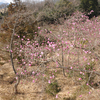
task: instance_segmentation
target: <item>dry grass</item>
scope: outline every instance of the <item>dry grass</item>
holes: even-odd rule
[[[10,37],[11,35],[7,33],[0,33],[0,42],[4,44],[8,44],[10,41]]]
[[[15,81],[15,76],[12,69],[11,63],[8,63],[7,61],[9,54],[2,51],[1,49],[0,54],[0,69],[2,68],[2,70],[0,70],[0,96],[0,100],[56,100],[56,98],[50,95],[45,93],[45,91],[41,92],[42,90],[42,85],[44,88],[48,85],[43,81],[42,80],[40,76],[37,81],[34,83],[32,82],[33,78],[32,76],[29,77],[25,79],[21,79],[21,81],[19,85],[18,86],[18,90],[19,94],[14,94],[14,86],[16,79]],[[61,91],[57,94],[58,96],[57,100],[100,100],[97,98],[100,98],[100,88],[96,87],[94,87],[94,90],[93,90],[86,85],[86,79],[85,79],[81,81],[80,82],[78,78],[82,76],[78,76],[79,72],[75,72],[71,71],[67,72],[65,69],[66,77],[63,76],[63,73],[61,69],[53,69],[57,66],[56,65],[55,63],[51,61],[51,62],[47,64],[48,67],[48,64],[51,69],[47,69],[45,73],[45,76],[46,74],[48,78],[50,74],[50,72],[55,74],[55,79],[61,87]],[[80,64],[84,64],[81,68],[89,61],[91,57],[90,55],[86,55],[83,53],[82,53],[79,58]],[[54,34],[56,35],[62,31],[63,26],[57,26],[51,25],[50,30],[52,29],[52,32],[56,33]],[[68,64],[68,60],[69,54],[68,56],[67,52],[63,52],[65,53],[64,56],[65,61],[64,62],[64,66],[67,66]],[[70,54],[71,59],[68,68],[73,62],[73,61],[77,60],[77,55],[73,56],[75,55]],[[98,67],[99,63],[98,59],[96,62],[95,60],[95,66],[94,66],[97,71],[100,71],[100,68]],[[94,81],[96,83],[98,82],[96,81],[97,79],[99,83],[100,82],[100,78],[95,76]],[[98,53],[99,56],[100,47],[98,47],[98,48],[93,51],[97,53]],[[86,63],[83,59],[83,56],[85,56],[89,59]],[[59,51],[58,53],[60,54],[59,57],[59,61],[61,62],[61,52]],[[57,52],[54,54],[48,54],[48,57],[53,56],[55,56]],[[72,52],[76,51],[75,47],[73,50],[71,47],[70,51]],[[34,69],[38,68],[35,66],[30,66],[33,67],[34,67]],[[3,45],[2,43],[1,48]],[[46,28],[48,28],[47,25]],[[57,28],[56,29],[56,30],[53,29]],[[67,31],[67,29],[64,30]],[[29,69],[30,71],[31,69],[31,68]],[[80,52],[82,51],[81,49]],[[70,31],[69,29],[68,31]],[[75,67],[77,67],[76,65]],[[55,72],[56,71],[58,72]]]
[[[43,84],[42,82],[38,83],[39,81],[39,80],[35,83],[32,82],[32,77],[29,77],[31,78],[27,80],[23,79],[21,81],[19,85],[18,84],[18,88],[19,94],[15,94],[13,93],[14,85],[14,75],[11,65],[8,63],[2,66],[3,68],[1,72],[0,70],[0,76],[3,76],[1,77],[0,78],[0,100],[35,100],[33,99],[38,100],[55,100],[55,97],[53,97],[48,94],[47,94],[44,92],[41,93],[41,88]],[[61,86],[61,92],[58,93],[59,99],[56,100],[67,100],[68,97],[69,98],[76,98],[72,100],[82,100],[83,97],[83,100],[90,100],[88,99],[92,98],[92,100],[96,100],[99,96],[99,92],[97,91],[100,91],[100,89],[94,90],[94,91],[90,90],[91,91],[92,91],[91,94],[87,94],[89,91],[89,88],[85,87],[81,84],[76,84],[76,79],[75,81],[73,77],[69,78],[70,77],[64,77],[61,70],[59,69],[58,69],[55,76],[57,77],[55,78],[58,82],[59,86]],[[53,70],[48,70],[48,72],[55,71]],[[82,98],[78,96],[82,95]],[[68,99],[69,100],[71,99]]]

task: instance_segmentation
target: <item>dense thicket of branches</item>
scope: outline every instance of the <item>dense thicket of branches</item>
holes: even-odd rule
[[[91,19],[93,16],[97,16],[98,14],[99,7],[98,6],[98,0],[81,0],[81,2],[80,6],[84,11],[88,13],[92,10],[93,10],[92,14],[88,15]]]
[[[45,79],[45,82],[43,79],[46,71],[50,69],[54,69],[61,68],[63,71],[63,75],[66,77],[67,72],[72,73],[73,73],[73,77],[75,77],[77,82],[79,81],[77,80],[82,80],[86,83],[87,83],[90,88],[93,88],[91,84],[96,75],[100,76],[99,71],[98,73],[97,68],[95,68],[97,61],[99,62],[100,58],[98,55],[98,49],[100,46],[100,37],[100,30],[99,28],[100,24],[97,19],[94,22],[89,20],[87,16],[86,16],[80,12],[76,11],[75,6],[73,6],[72,2],[71,2],[67,0],[61,0],[58,2],[45,1],[42,5],[39,3],[35,3],[30,6],[34,8],[34,10],[31,10],[27,7],[19,0],[15,0],[15,2],[10,4],[8,8],[8,13],[10,14],[4,18],[4,22],[1,27],[6,31],[6,33],[11,35],[10,47],[9,48],[10,56],[13,70],[16,75],[17,79],[17,83],[15,85],[15,92],[17,92],[17,86],[19,83],[21,78],[28,78],[28,76],[39,78],[41,83],[43,80],[43,85],[48,85],[46,84],[51,82],[48,79],[48,75]],[[40,22],[46,23],[46,25],[49,24],[59,23],[61,24],[60,18],[63,18],[63,20],[68,20],[58,29],[56,34],[54,30],[54,34],[51,30],[45,29],[41,29],[41,27],[37,24]],[[54,66],[51,66],[50,63],[53,63]],[[16,67],[14,63],[14,62],[17,62]],[[93,28],[90,27],[93,26]]]

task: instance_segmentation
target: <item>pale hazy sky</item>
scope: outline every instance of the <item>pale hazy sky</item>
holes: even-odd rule
[[[13,0],[4,0],[8,2],[8,3],[13,2]]]
[[[0,0],[0,2],[4,2],[5,3],[6,2],[11,3],[9,2],[13,2],[13,0]]]
[[[9,3],[14,1],[12,0],[0,0],[0,2],[8,2]],[[37,1],[44,1],[42,0],[34,0]],[[21,0],[24,1],[26,0]],[[33,0],[29,0],[31,1]]]

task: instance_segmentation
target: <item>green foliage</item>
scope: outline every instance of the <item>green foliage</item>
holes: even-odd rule
[[[73,77],[73,70],[72,70],[68,72],[68,76],[69,78]]]
[[[46,87],[46,93],[51,94],[49,95],[55,96],[59,91],[60,93],[61,89],[57,82],[58,81],[55,81],[51,83]]]
[[[46,43],[47,45],[46,38],[44,38],[44,37],[40,35],[38,38],[38,42],[41,47],[42,43],[45,45]]]
[[[75,7],[72,3],[67,0],[60,0],[57,4],[56,3],[57,7],[60,17],[64,17],[65,20],[66,18],[66,17],[70,15],[75,11],[74,7]]]
[[[57,2],[56,6],[57,4],[57,8],[58,10],[60,15],[62,16],[67,15],[71,15],[74,10],[74,7],[72,3],[67,0],[61,0],[58,2]]]
[[[96,76],[91,76],[91,78],[90,75],[92,73],[86,73],[85,77],[87,82],[89,80],[89,84],[92,82],[95,77]],[[94,66],[95,66],[95,62],[90,62],[90,65],[86,65],[85,69],[87,70],[91,70],[89,71],[93,70]],[[90,77],[90,78],[90,79],[88,78]]]
[[[37,18],[39,12],[37,11],[36,10],[33,14],[34,17]]]
[[[79,89],[76,91],[80,91],[79,95],[87,92],[89,89],[88,85],[84,84],[82,85],[81,85]]]
[[[0,62],[0,64],[1,66],[5,64],[4,62]]]
[[[69,98],[64,97],[63,100],[76,100],[76,96],[71,96],[73,97],[67,97]]]
[[[22,22],[18,28],[19,30],[17,34],[21,35],[20,36],[20,38],[24,38],[22,37],[25,36],[27,40],[29,37],[30,41],[32,39],[34,39],[35,32],[39,31],[38,30],[37,25],[37,21],[33,22],[31,19],[27,22],[22,21]],[[24,27],[23,28],[23,26],[24,26]]]
[[[42,10],[38,16],[38,18],[41,22],[42,21],[50,23],[54,23],[58,18],[57,11],[55,5],[52,3],[53,4],[49,3],[51,5],[48,5],[47,2],[44,6],[43,12]]]
[[[89,41],[87,39],[85,40],[80,41],[80,43],[82,46],[83,47],[89,43]]]
[[[82,8],[86,13],[87,15],[91,10],[95,11],[93,12],[89,15],[88,15],[90,18],[94,16],[97,16],[98,14],[98,0],[81,0],[80,8]]]
[[[18,62],[22,62],[21,59],[22,61],[22,57],[20,56],[17,57]]]
[[[95,63],[96,62],[90,62],[90,64],[85,66],[87,67],[84,69],[89,70],[93,70]]]
[[[54,22],[60,23],[59,20],[59,18],[64,17],[65,17],[72,14],[74,10],[74,7],[71,2],[70,2],[66,0],[61,0],[55,4],[52,2],[46,2],[42,11],[38,14],[38,18],[40,21],[44,21],[50,23],[51,24],[56,23]]]

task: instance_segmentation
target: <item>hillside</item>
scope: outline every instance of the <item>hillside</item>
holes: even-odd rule
[[[4,17],[3,21],[1,22],[0,39],[0,100],[99,100],[100,96],[100,38],[100,16],[90,18],[84,13],[78,10],[78,7],[74,6],[70,2],[66,0],[67,1],[55,4],[51,2],[44,2],[35,4],[31,4],[26,7],[23,3],[11,4],[8,9],[8,15]],[[92,9],[90,13],[93,13]]]

